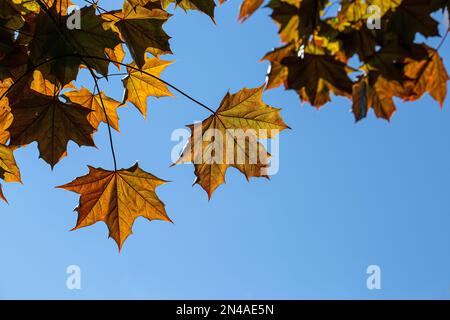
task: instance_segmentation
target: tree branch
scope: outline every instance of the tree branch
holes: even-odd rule
[[[112,137],[112,132],[111,127],[107,113],[103,100],[99,86],[97,77],[95,75],[94,71],[92,67],[88,66],[90,72],[95,83],[96,90],[99,96],[99,97],[101,104],[106,120],[107,124],[110,143],[111,152],[112,154],[114,167],[114,171],[117,171],[117,165],[115,152],[114,145]]]

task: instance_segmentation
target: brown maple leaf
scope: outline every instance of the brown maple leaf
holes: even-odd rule
[[[281,131],[288,128],[280,116],[280,110],[267,105],[262,100],[263,86],[258,88],[250,89],[245,88],[234,94],[227,93],[216,112],[200,124],[188,126],[192,133],[190,140],[176,164],[194,162],[196,179],[195,183],[200,184],[210,198],[215,190],[224,182],[227,169],[231,166],[236,168],[246,176],[247,180],[251,177],[264,177],[268,178],[267,173],[269,155],[263,145],[257,139],[273,138]]]
[[[73,230],[89,226],[102,220],[108,226],[109,232],[109,236],[115,240],[120,250],[128,237],[132,232],[132,226],[136,218],[140,216],[147,218],[149,220],[160,220],[172,222],[166,213],[164,203],[156,196],[155,189],[166,182],[142,170],[137,163],[129,169],[123,169],[116,171],[109,171],[99,168],[94,168],[89,166],[89,172],[87,175],[80,177],[69,183],[58,187],[81,194],[79,205],[76,209],[78,213],[78,218],[77,223]]]
[[[353,83],[347,74],[349,70],[344,63],[335,59],[333,56],[325,55],[316,55],[307,53],[302,57],[288,57],[283,60],[283,64],[287,67],[288,71],[287,88],[297,90],[302,100],[307,101],[312,105],[318,108],[330,101],[330,91],[337,95],[351,97]]]
[[[21,146],[32,142],[37,141],[41,157],[53,167],[60,159],[66,155],[67,144],[71,140],[75,142],[80,146],[95,146],[92,137],[95,128],[90,124],[87,118],[91,110],[75,103],[61,101],[57,96],[47,96],[36,92],[32,92],[10,105],[13,116],[13,121],[8,130],[10,133],[10,144],[13,146]]]
[[[426,59],[419,60],[415,60],[407,58],[405,62],[405,75],[414,81],[409,81],[406,86],[410,88],[412,92],[405,100],[415,100],[421,98],[425,92],[428,92],[440,105],[442,107],[446,97],[447,91],[447,81],[449,80],[449,76],[441,58],[436,50],[424,45],[423,46],[428,54]]]

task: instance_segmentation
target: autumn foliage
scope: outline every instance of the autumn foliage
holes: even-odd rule
[[[168,11],[181,7],[184,11],[197,10],[209,16],[214,24],[215,0],[124,0],[123,6],[111,11],[102,8],[102,1],[84,0],[80,12],[80,28],[68,28],[73,17],[68,8],[73,4],[70,0],[0,0],[0,177],[6,182],[21,182],[20,172],[13,155],[13,151],[36,141],[42,159],[53,168],[67,153],[67,146],[70,140],[81,146],[94,146],[94,134],[102,123],[107,124],[114,167],[110,170],[88,167],[90,173],[60,187],[80,194],[76,229],[102,221],[106,223],[110,234],[120,248],[131,233],[134,220],[140,216],[153,220],[171,221],[155,189],[166,182],[143,170],[136,164],[128,169],[117,169],[111,129],[119,130],[118,108],[126,104],[134,105],[143,116],[147,116],[147,98],[152,97],[168,97],[178,93],[211,112],[211,116],[198,125],[202,135],[195,135],[196,126],[191,124],[192,138],[175,164],[193,162],[196,181],[210,196],[224,182],[227,169],[233,166],[246,177],[266,177],[270,155],[260,141],[272,138],[288,127],[281,117],[280,110],[264,103],[262,97],[265,90],[282,86],[297,93],[302,101],[318,108],[331,101],[331,94],[349,98],[356,121],[364,119],[372,108],[377,117],[390,120],[396,109],[394,97],[411,102],[428,93],[442,106],[445,100],[448,75],[438,51],[446,36],[439,33],[436,16],[450,10],[449,0],[345,0],[339,1],[317,0],[243,0],[237,20],[245,22],[258,10],[268,9],[272,20],[276,23],[282,45],[261,57],[271,65],[266,84],[258,88],[244,88],[236,93],[228,93],[215,111],[161,78],[161,73],[173,62],[160,56],[173,54],[164,25],[173,14]],[[257,158],[253,159],[247,143],[230,136],[233,143],[218,142],[225,158],[231,154],[232,162],[222,163],[216,161],[210,137],[204,137],[212,130],[228,138],[230,130],[253,130],[258,149]],[[115,101],[99,86],[99,80],[112,77],[111,68],[116,68],[123,77],[124,101]],[[85,87],[77,88],[73,83],[83,69],[91,75],[95,88],[92,92]],[[440,44],[434,48],[423,42],[430,37],[442,37]],[[236,154],[242,154],[245,162],[235,161]],[[0,197],[6,200],[0,188]]]

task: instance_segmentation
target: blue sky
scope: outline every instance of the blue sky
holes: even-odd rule
[[[244,299],[273,298],[279,299],[320,298],[450,298],[450,126],[449,99],[442,110],[428,95],[414,103],[397,102],[398,110],[390,123],[375,119],[373,113],[365,120],[355,125],[348,100],[336,98],[319,111],[300,103],[295,93],[277,89],[264,93],[267,104],[282,108],[283,119],[293,129],[280,134],[280,172],[269,181],[254,179],[249,183],[234,169],[228,171],[226,185],[220,187],[209,203],[206,194],[199,186],[191,187],[194,177],[192,164],[169,168],[171,148],[176,144],[170,138],[173,130],[208,116],[206,111],[180,96],[161,99],[149,98],[149,118],[144,120],[134,107],[128,106],[119,110],[121,133],[114,133],[119,167],[129,167],[138,159],[142,168],[171,182],[157,189],[174,224],[138,219],[120,255],[113,240],[107,238],[107,227],[102,223],[72,232],[68,232],[75,224],[77,215],[71,211],[78,202],[77,194],[53,188],[87,173],[87,164],[112,169],[106,126],[94,136],[98,149],[69,145],[69,155],[52,170],[39,158],[35,143],[15,152],[24,184],[9,184],[2,187],[11,205],[0,203],[0,298],[81,299],[197,299],[231,298]],[[217,107],[226,92],[262,85],[268,65],[258,61],[266,52],[279,45],[276,26],[269,19],[267,10],[261,10],[243,25],[236,22],[239,1],[232,1],[217,9],[215,26],[207,16],[193,12],[187,15],[178,10],[167,26],[175,61],[162,76],[208,105]],[[66,285],[66,267],[77,264],[81,269],[81,290],[67,290]],[[373,264],[380,265],[382,290],[368,290],[366,268]],[[122,96],[120,81],[101,83],[109,95],[120,100]],[[448,68],[450,41],[446,41],[440,51]]]

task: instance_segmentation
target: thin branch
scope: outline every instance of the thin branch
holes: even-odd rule
[[[156,76],[132,66],[128,65],[124,63],[101,57],[90,56],[78,54],[73,54],[73,56],[79,57],[82,63],[84,63],[88,68],[95,83],[96,90],[98,93],[101,104],[105,117],[107,123],[109,139],[112,157],[113,158],[114,170],[117,171],[117,164],[113,140],[111,127],[103,100],[98,82],[100,78],[95,74],[94,70],[86,60],[87,59],[94,59],[119,64],[126,67],[143,73],[165,84],[189,99],[215,114],[215,112],[210,108],[187,94],[173,85],[163,80]],[[41,0],[37,0],[40,7],[49,17],[55,25],[58,31],[69,46],[71,46],[75,53],[76,49],[68,37],[59,27],[59,25],[55,18],[46,6]],[[17,79],[18,80],[2,94],[1,99],[21,80],[31,71],[29,70]],[[59,59],[61,57],[47,60],[33,67],[32,70],[33,70],[44,64],[51,62],[53,60]]]
[[[103,101],[98,83],[98,78],[95,73],[93,69],[83,56],[78,55],[80,59],[88,68],[95,83],[96,88],[99,95],[100,100],[106,121],[107,123],[110,146],[112,155],[114,167],[114,171],[117,171],[117,164],[115,152],[114,147],[111,127],[107,113]],[[59,25],[47,7],[43,4],[41,0],[37,0],[38,4],[42,9],[49,17],[55,25],[58,32],[62,35],[64,40],[66,41],[69,46],[71,46],[75,53],[77,51],[64,32],[59,29]]]
[[[103,11],[103,13],[108,14],[128,25],[128,26],[141,34],[145,37],[152,41],[157,41],[157,39],[151,37],[148,32],[144,28],[140,28],[140,27],[127,21],[126,17],[121,17],[117,15],[112,11],[109,11],[100,6],[97,2],[86,0],[83,1],[91,5],[95,5],[98,13],[101,15]],[[109,22],[114,22],[114,20],[106,20]]]
[[[99,80],[109,77],[116,76],[125,76],[129,74],[124,72],[123,72],[121,73],[111,73],[105,76],[99,76],[98,79]]]
[[[188,94],[183,91],[170,83],[150,73],[128,64],[113,60],[109,58],[93,56],[86,56],[78,54],[74,56],[77,56],[81,58],[82,58],[98,60],[105,61],[123,66],[142,73],[151,77],[163,83],[187,98],[197,104],[214,114],[216,113],[214,110],[192,97]]]
[[[9,87],[7,89],[0,97],[0,100],[4,98],[18,83],[32,72],[38,68],[48,63],[50,63],[57,60],[69,57],[79,56],[78,55],[68,54],[69,55],[64,55],[48,59],[36,65],[32,66],[25,71],[21,76],[14,80],[13,84]]]
[[[437,47],[435,49],[436,51],[440,51],[439,50],[445,41],[448,35],[450,29],[447,29],[447,30],[444,36]]]
[[[180,89],[166,81],[156,76],[138,68],[127,64],[102,57],[90,56],[82,55],[78,54],[77,56],[82,60],[84,64],[88,65],[85,59],[95,59],[103,61],[107,61],[111,63],[115,63],[143,73],[163,83],[184,96],[195,103],[201,106],[215,115],[215,111],[209,107],[192,97]],[[39,4],[43,9],[51,18],[54,23],[59,27],[46,6],[40,1],[42,0],[37,0]],[[71,47],[73,45],[69,42],[64,33],[57,28],[66,40]],[[78,51],[73,48],[74,52]]]
[[[158,77],[139,69],[140,68],[135,68],[129,65],[121,63],[117,61],[114,61],[110,59],[105,59],[103,60],[108,61],[113,63],[117,63],[123,66],[125,66],[134,70],[139,71],[159,81],[160,81],[166,85],[184,96],[190,100],[201,106],[210,112],[214,114],[216,113],[214,110],[204,104],[193,98],[191,96],[179,89],[175,86],[165,81]],[[94,3],[93,1],[85,0],[83,1],[85,2],[94,5],[100,10],[101,10],[106,13],[111,13],[97,4],[99,3]],[[118,19],[122,19],[121,18],[115,15],[116,14],[110,14]],[[140,30],[138,29],[139,32],[145,32],[145,30]],[[88,57],[93,59],[97,59],[99,58]],[[129,26],[134,27],[132,24]],[[124,20],[126,24],[126,22],[128,21]]]
[[[113,161],[114,167],[114,171],[117,171],[117,164],[115,152],[114,145],[112,137],[112,132],[111,127],[107,113],[106,108],[104,104],[102,96],[101,91],[98,84],[98,80],[96,76],[92,67],[88,66],[90,72],[95,83],[96,90],[99,96],[99,98],[106,120],[107,124],[110,143],[110,145]]]
[[[438,53],[439,50],[444,43],[448,35],[449,31],[449,29],[448,28],[444,36],[441,40],[437,47],[433,50],[435,51],[431,53],[433,54],[428,55],[426,62],[421,68],[414,81],[415,85],[417,85],[417,84],[424,73],[428,65],[432,60],[433,56]]]

